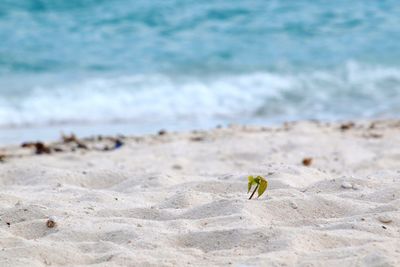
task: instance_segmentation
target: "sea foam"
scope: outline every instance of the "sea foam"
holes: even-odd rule
[[[387,67],[366,66],[351,62],[340,68],[327,70],[291,73],[277,72],[259,72],[234,74],[176,76],[163,74],[129,75],[105,78],[97,77],[47,86],[40,85],[24,90],[24,94],[17,97],[11,97],[4,93],[0,95],[0,126],[43,125],[88,122],[113,122],[156,123],[162,121],[197,121],[247,122],[258,121],[271,122],[301,119],[326,119],[331,120],[351,118],[388,117],[400,114],[400,69]]]

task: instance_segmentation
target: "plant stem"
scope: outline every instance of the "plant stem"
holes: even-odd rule
[[[257,185],[249,198],[249,200],[252,199],[253,196],[257,190],[259,186],[258,183]]]

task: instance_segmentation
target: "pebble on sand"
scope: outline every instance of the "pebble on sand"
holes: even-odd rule
[[[342,188],[349,189],[353,188],[353,185],[351,183],[347,182],[343,182],[341,185]]]
[[[378,217],[378,220],[383,223],[388,223],[392,222],[391,216],[390,218],[388,215],[382,215]]]
[[[56,226],[57,222],[57,218],[54,216],[49,216],[48,221],[47,219],[46,226],[49,228],[54,228]]]
[[[306,159],[305,157],[302,161],[302,164],[305,166],[310,166],[312,164],[313,160],[312,158],[308,157]]]

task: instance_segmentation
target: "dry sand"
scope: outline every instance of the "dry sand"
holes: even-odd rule
[[[4,156],[0,165],[0,266],[45,266],[50,265],[85,266],[278,266],[400,266],[400,121],[381,121],[377,122],[359,122],[355,125],[330,125],[308,122],[288,124],[279,128],[245,127],[236,126],[204,132],[185,133],[123,138],[123,147],[109,151],[100,151],[109,140],[84,140],[89,149],[77,148],[70,152],[76,144],[55,144],[65,152],[55,152],[49,155],[34,155],[32,148],[8,147],[0,150]],[[263,197],[248,200],[247,175],[263,175],[269,180],[269,187]],[[55,216],[56,226],[48,229],[46,223],[48,216]],[[312,158],[310,166],[304,166],[301,161],[308,157]]]

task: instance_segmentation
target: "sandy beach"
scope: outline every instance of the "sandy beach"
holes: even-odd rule
[[[354,124],[330,124],[314,122],[288,123],[279,127],[234,126],[206,131],[179,133],[162,132],[158,134],[136,137],[97,137],[46,144],[41,150],[31,144],[0,148],[0,266],[263,266],[400,266],[400,121],[361,121]],[[263,196],[248,201],[247,180],[248,175],[263,175],[270,185]],[[45,224],[50,216],[56,223],[51,229]]]

